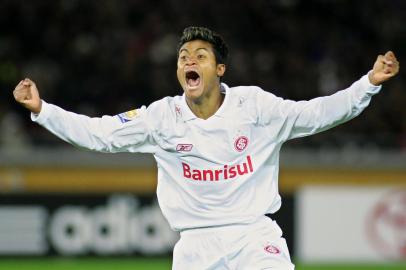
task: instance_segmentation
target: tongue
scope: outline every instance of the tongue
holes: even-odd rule
[[[193,87],[198,86],[200,82],[200,78],[195,78],[197,79],[188,79],[188,85]]]

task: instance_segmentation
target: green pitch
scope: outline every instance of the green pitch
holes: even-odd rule
[[[69,270],[110,270],[114,269],[121,270],[167,270],[171,269],[171,259],[167,258],[100,258],[62,259],[58,258],[40,258],[36,259],[18,258],[14,259],[8,258],[0,258],[0,270]],[[339,265],[310,265],[296,264],[296,270],[402,270],[406,269],[406,262],[404,263],[379,265],[367,264]]]
[[[167,258],[155,258],[151,259],[139,258],[84,258],[76,259],[46,258],[30,259],[21,258],[17,259],[0,259],[0,270],[68,270],[139,270],[143,269],[154,270],[164,270],[171,269],[171,260]]]
[[[333,265],[335,264],[312,265],[309,265],[297,264],[296,270],[402,270],[406,269],[406,263],[400,263],[396,264],[381,264],[377,265],[371,264],[349,264],[347,265],[340,264]]]

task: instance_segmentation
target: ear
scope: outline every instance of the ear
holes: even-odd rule
[[[226,65],[224,64],[217,64],[217,76],[222,77],[224,74],[226,70]]]

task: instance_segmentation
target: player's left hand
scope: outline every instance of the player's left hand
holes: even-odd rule
[[[369,73],[369,78],[370,82],[374,85],[379,85],[396,75],[399,71],[399,63],[396,58],[393,52],[392,51],[388,51],[385,55],[379,55],[377,58],[376,62],[374,64],[372,72]]]

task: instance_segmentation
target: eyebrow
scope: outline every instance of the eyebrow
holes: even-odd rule
[[[200,48],[198,48],[194,51],[204,50],[208,52],[210,51],[206,48],[202,47]],[[182,49],[178,52],[180,53],[184,51],[188,53],[190,52],[185,48]]]

